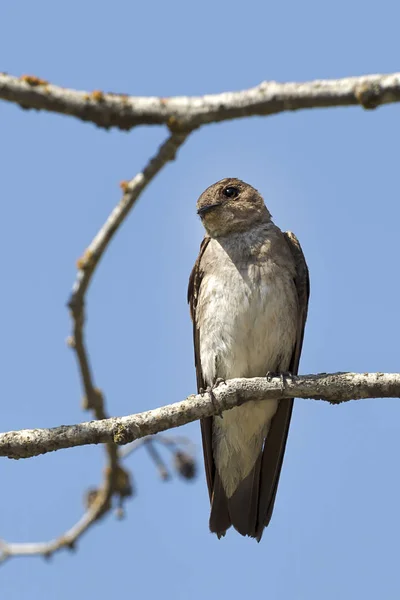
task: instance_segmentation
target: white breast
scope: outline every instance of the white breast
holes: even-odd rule
[[[201,285],[198,306],[198,317],[201,323],[200,336],[200,353],[202,372],[207,385],[212,385],[218,377],[224,378],[264,376],[269,371],[288,369],[295,341],[296,331],[297,299],[292,277],[288,273],[276,268],[268,256],[261,262],[248,261],[241,250],[237,260],[234,253],[228,254],[215,239],[210,241],[210,267],[206,271]],[[213,440],[216,465],[223,478],[224,487],[230,496],[236,488],[238,483],[249,473],[260,451],[272,418],[276,411],[279,402],[250,402],[224,413],[223,418],[215,417]]]

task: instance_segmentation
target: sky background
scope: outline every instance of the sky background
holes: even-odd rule
[[[277,224],[298,234],[311,272],[311,299],[300,372],[399,371],[399,280],[398,263],[399,181],[398,104],[367,112],[358,107],[308,111],[211,125],[195,133],[146,191],[112,243],[97,272],[88,297],[88,343],[97,385],[105,391],[109,413],[121,416],[180,400],[195,391],[191,325],[186,300],[187,280],[203,234],[194,202],[207,186],[228,175],[244,179],[260,190]],[[369,400],[332,407],[325,403],[297,399],[273,519],[260,544],[231,532],[220,542],[208,532],[208,499],[201,454],[198,422],[179,430],[195,442],[201,470],[196,482],[161,482],[146,452],[139,451],[128,460],[139,493],[127,506],[126,520],[118,521],[111,515],[82,538],[75,553],[62,551],[49,562],[39,558],[17,558],[0,567],[0,594],[9,600],[132,597],[184,599],[264,597],[273,600],[398,599],[400,592],[398,556],[400,490],[398,464],[400,447],[399,400]],[[193,4],[179,0],[164,2],[25,1],[1,2],[0,69],[14,75],[34,74],[66,87],[144,95],[201,94],[243,89],[269,79],[286,81],[398,71],[400,4],[394,0],[367,4],[361,1],[239,2],[207,0]],[[168,133],[161,127],[139,127],[128,133],[102,130],[69,117],[28,111],[0,102],[1,212],[0,256],[3,292],[1,296],[1,430],[46,427],[88,420],[80,408],[81,392],[73,353],[64,343],[71,330],[66,304],[75,275],[75,262],[120,198],[119,182],[140,170]],[[101,447],[86,447],[21,461],[1,460],[0,537],[12,541],[42,541],[58,536],[81,516],[84,490],[99,483],[104,459]]]

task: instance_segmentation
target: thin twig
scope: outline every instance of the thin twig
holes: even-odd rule
[[[189,453],[194,454],[195,452],[196,446],[192,440],[185,436],[167,436],[160,433],[160,434],[150,436],[138,439],[128,444],[120,449],[120,458],[125,460],[127,458],[139,448],[143,446],[150,437],[154,442],[162,445],[175,453],[176,449],[182,446],[186,448]]]
[[[208,394],[190,396],[183,401],[134,415],[53,428],[14,431],[0,434],[0,456],[6,456],[10,458],[26,458],[66,448],[99,443],[113,442],[123,445],[143,437],[186,424],[232,408],[250,400],[266,400],[295,397],[326,401],[332,404],[370,398],[400,398],[400,373],[344,373],[328,374],[324,373],[316,375],[295,376],[285,379],[282,387],[281,378],[274,378],[269,382],[266,378],[232,379],[214,390],[215,397],[212,402]]]
[[[56,552],[64,548],[74,550],[78,539],[91,527],[108,508],[106,499],[111,498],[112,492],[112,481],[111,477],[106,477],[102,488],[90,508],[75,525],[58,538],[45,542],[23,543],[10,543],[0,539],[0,564],[12,557],[19,556],[37,555],[49,558]]]
[[[400,101],[400,73],[394,73],[302,82],[279,83],[274,81],[267,81],[247,90],[194,97],[137,97],[124,94],[79,91],[60,87],[34,76],[17,77],[0,73],[0,99],[18,104],[22,107],[48,111],[75,117],[104,128],[116,127],[122,130],[128,130],[139,125],[157,125],[164,124],[177,131],[192,129],[205,124],[252,116],[264,116],[293,110],[358,105],[371,109],[384,104]]]
[[[78,261],[79,270],[69,303],[70,309],[78,314],[83,314],[83,299],[97,265],[109,243],[145,188],[166,164],[168,162],[174,160],[177,151],[189,135],[185,134],[171,134],[161,146],[156,154],[149,162],[143,171],[139,173],[131,180],[122,184],[123,196],[82,256]]]
[[[96,420],[104,420],[108,417],[105,407],[105,401],[101,390],[95,387],[88,354],[85,345],[84,331],[85,315],[85,296],[95,270],[111,239],[145,188],[166,163],[174,159],[177,150],[185,141],[187,134],[171,134],[147,165],[144,170],[124,185],[123,196],[78,263],[78,272],[69,303],[73,325],[73,335],[69,340],[69,345],[74,348],[85,395],[84,408],[91,411]],[[17,555],[42,555],[48,557],[62,548],[74,548],[79,538],[102,516],[111,509],[111,502],[113,495],[119,496],[119,501],[132,494],[129,473],[120,465],[118,449],[114,439],[104,440],[107,458],[107,465],[104,471],[104,478],[101,488],[95,491],[95,497],[84,516],[69,530],[57,539],[40,543],[17,544],[0,541],[0,562]],[[160,463],[158,456],[153,457],[158,467]]]
[[[155,446],[153,436],[147,436],[145,439],[145,447],[150,457],[156,466],[160,477],[163,480],[170,480],[171,476],[165,462]]]

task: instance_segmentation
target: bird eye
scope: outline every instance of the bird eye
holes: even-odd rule
[[[228,198],[234,198],[238,196],[239,194],[239,189],[233,186],[227,186],[223,191],[223,195]]]

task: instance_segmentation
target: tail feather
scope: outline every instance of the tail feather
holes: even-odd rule
[[[233,526],[241,535],[246,536],[256,537],[257,533],[259,506],[260,480],[260,474],[262,454],[261,452],[252,470],[239,485],[232,496],[228,500],[228,509],[231,520]]]
[[[213,493],[211,501],[210,528],[211,532],[216,533],[219,538],[225,535],[227,529],[232,525],[241,535],[246,536],[257,537],[258,533],[258,518],[260,475],[262,456],[261,452],[252,470],[249,474],[240,484],[232,496],[228,499],[219,476],[216,472]]]
[[[294,399],[281,400],[262,449],[250,473],[240,483],[232,496],[228,498],[224,489],[219,475],[216,468],[211,504],[210,530],[221,538],[228,528],[232,525],[241,535],[253,537],[260,541],[265,527],[269,524],[273,510],[283,460]]]
[[[259,518],[258,523],[257,540],[260,541],[265,527],[269,524],[273,511],[286,445],[293,406],[293,399],[282,399],[280,404],[265,442],[262,458],[260,480]]]
[[[218,472],[216,472],[214,482],[213,491],[211,499],[211,510],[209,523],[210,531],[217,534],[218,538],[224,537],[227,529],[232,525],[229,513],[228,504],[228,500],[220,478]]]

